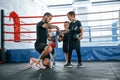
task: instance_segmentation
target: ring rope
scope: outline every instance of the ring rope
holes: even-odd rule
[[[115,11],[110,11],[98,12],[94,12],[90,13],[92,12],[88,13],[79,13],[75,15],[82,15],[91,14],[104,13],[117,12],[120,10],[113,10]],[[42,18],[44,16],[21,16],[18,18]],[[58,17],[65,16],[67,15],[53,15],[53,17]],[[3,17],[9,18],[9,16],[5,16]]]
[[[19,41],[35,41],[37,39],[22,39]],[[12,39],[6,39],[3,41],[15,41]]]
[[[36,25],[38,23],[29,23],[25,24],[19,24],[22,26],[32,25]],[[61,24],[65,22],[63,22],[51,22],[51,24]],[[14,26],[14,24],[9,24],[5,23],[4,25],[9,26]]]
[[[31,32],[25,31],[21,31],[20,33],[36,33],[36,31],[29,31]],[[4,33],[9,34],[19,33],[20,32],[9,32],[5,31]]]
[[[89,22],[96,21],[100,21],[103,20],[101,21],[106,20],[115,20],[119,18],[109,18],[111,19],[107,19],[93,20],[84,20],[80,22]],[[22,21],[19,22],[21,22],[20,26],[28,27],[27,26],[29,27],[30,25],[35,25],[38,23],[26,23]],[[36,31],[30,31],[30,29],[25,28],[21,27],[19,28],[23,29],[27,31],[22,31],[19,33],[36,33]],[[41,18],[44,16],[21,16],[18,18]],[[88,37],[87,36],[84,38],[94,38],[107,37],[112,37],[109,35],[105,36],[94,36],[90,37],[92,36]],[[19,41],[28,41],[26,40],[32,41],[37,39],[22,39]],[[51,24],[62,24],[65,22],[51,22]],[[84,29],[87,30],[91,30],[96,31],[100,29],[102,28],[92,28],[94,29]],[[4,33],[9,34],[13,34],[18,32],[12,32],[4,31]],[[10,25],[10,27],[15,25],[13,24],[9,24],[5,23],[4,25],[5,25],[9,27]],[[65,16],[67,15],[55,15],[52,17],[58,17]],[[112,27],[113,28],[108,27],[107,28],[103,28],[101,29],[105,29],[108,30],[114,28]],[[15,41],[12,39],[5,39],[5,41]],[[115,12],[119,10],[114,10],[116,11],[106,11],[109,12]],[[6,18],[10,18],[10,16],[3,16]],[[84,15],[85,13],[81,13],[83,14],[75,14],[78,15]],[[27,36],[22,34],[21,36],[24,36],[29,37],[31,36]],[[96,12],[96,14],[98,13],[102,13],[100,12]],[[92,13],[86,13],[88,14],[94,14]],[[100,24],[99,26],[101,26]],[[105,13],[105,12],[104,11],[104,13]],[[36,26],[34,26],[34,27],[35,27]],[[116,28],[116,27],[115,26],[115,28]],[[119,30],[119,27],[118,28]],[[53,30],[53,32],[54,32],[54,31]]]
[[[29,31],[31,30],[26,28],[20,27],[21,29]]]

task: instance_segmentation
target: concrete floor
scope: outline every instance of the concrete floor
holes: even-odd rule
[[[0,80],[120,80],[120,61],[91,61],[89,62],[83,62],[83,66],[80,68],[76,68],[77,63],[75,62],[73,62],[73,67],[71,68],[65,68],[63,67],[64,63],[65,62],[56,62],[56,68],[52,69],[42,70],[38,70],[30,68],[28,68],[29,63],[12,63],[0,64]]]

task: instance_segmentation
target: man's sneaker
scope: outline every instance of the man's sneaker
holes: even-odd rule
[[[46,69],[46,68],[43,64],[41,59],[40,62],[39,60],[36,64],[36,68],[37,67],[41,69]]]
[[[63,66],[66,67],[72,67],[72,64],[71,63],[67,63]]]
[[[29,68],[32,68],[32,66],[34,62],[34,58],[30,58],[30,60],[29,65],[30,63]]]
[[[82,63],[78,63],[77,68],[81,67],[82,65]]]

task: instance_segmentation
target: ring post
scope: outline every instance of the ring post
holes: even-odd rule
[[[4,45],[4,10],[1,10],[1,44],[0,42],[1,46],[0,53],[1,56],[0,56],[2,63],[5,62],[6,62],[6,55]]]
[[[119,14],[118,19],[119,19],[118,22],[118,27],[120,28],[120,8],[118,14]],[[120,37],[120,29],[119,31],[118,37]],[[118,48],[120,48],[120,43],[118,43]],[[119,41],[120,41],[120,40],[119,39]]]

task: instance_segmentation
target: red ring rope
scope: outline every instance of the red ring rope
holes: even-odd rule
[[[28,24],[19,24],[22,26],[32,25],[36,25],[38,23],[28,23],[30,24],[26,23]],[[51,24],[61,24],[65,22],[63,22],[51,22]],[[9,24],[5,23],[4,25],[9,26],[14,26],[14,24]]]
[[[42,18],[44,16],[19,16],[19,18]],[[58,17],[65,16],[67,15],[53,15],[53,17]],[[4,16],[5,18],[9,18],[11,16]]]
[[[35,41],[37,39],[22,39],[19,41]],[[12,39],[6,39],[3,41],[15,41]]]

